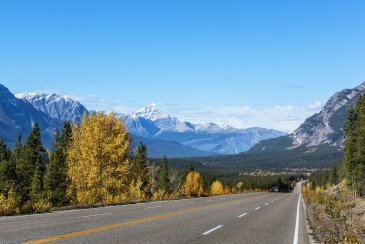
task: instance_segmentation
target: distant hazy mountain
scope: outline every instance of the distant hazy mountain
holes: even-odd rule
[[[51,145],[52,140],[55,129],[62,126],[62,121],[52,118],[47,114],[39,111],[34,108],[31,104],[27,102],[17,98],[4,86],[0,84],[0,135],[10,147],[14,144],[18,134],[21,133],[23,137],[23,139],[27,137],[31,130],[31,129],[35,122],[39,122],[38,123],[41,129],[41,134],[43,143],[48,147]]]
[[[118,115],[125,123],[131,134],[151,139],[155,139],[169,141],[174,141],[186,146],[189,146],[198,150],[212,154],[234,154],[246,151],[258,142],[265,139],[273,138],[285,135],[285,133],[279,131],[261,128],[237,129],[230,127],[222,128],[214,123],[200,124],[194,124],[189,122],[181,121],[176,118],[169,115],[167,113],[161,112],[155,104],[151,104],[146,107],[139,110],[129,115]]]
[[[319,148],[324,147],[331,149],[334,151],[338,151],[342,149],[344,140],[343,137],[343,128],[349,107],[354,105],[357,101],[360,95],[365,93],[365,82],[352,89],[345,89],[333,95],[325,105],[321,111],[308,118],[300,127],[291,134],[280,138],[263,141],[254,146],[249,152],[258,152],[279,151],[300,149],[308,154],[316,152]]]
[[[67,96],[52,94],[50,95],[42,93],[23,93],[15,95],[16,97],[30,103],[38,110],[43,112],[47,114],[53,118],[64,121],[67,120],[71,121],[75,123],[80,123],[83,114],[88,112],[86,108],[81,104],[79,102],[69,98]]]

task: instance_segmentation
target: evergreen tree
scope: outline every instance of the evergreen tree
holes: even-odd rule
[[[147,155],[147,147],[141,142],[137,149],[135,160],[134,169],[134,174],[136,175],[136,179],[140,178],[141,184],[141,189],[140,189],[144,194],[149,195],[150,195],[150,190],[149,173]]]
[[[335,163],[332,167],[331,171],[330,172],[330,177],[329,175],[330,181],[329,179],[330,184],[335,185],[339,184],[339,174],[338,169],[336,164]]]
[[[165,155],[160,166],[157,173],[157,178],[156,185],[157,183],[157,188],[165,191],[166,192],[170,192],[170,184],[168,172],[168,161],[166,156]]]
[[[20,133],[17,138],[16,145],[15,143],[13,150],[12,148],[11,156],[11,160],[12,160],[14,165],[16,165],[16,163],[20,160],[22,152],[23,147],[22,144],[21,140],[23,139],[21,139],[22,137]]]
[[[0,161],[4,161],[2,160],[9,161],[10,159],[11,154],[10,152],[2,138],[0,140]]]
[[[62,147],[64,151],[65,156],[66,155],[69,148],[71,144],[72,140],[72,125],[69,121],[65,121],[64,124],[61,137],[62,145],[63,143]]]
[[[34,171],[31,183],[30,196],[30,200],[33,202],[37,202],[43,199],[43,178],[41,168],[41,164],[40,159],[37,159],[34,169]]]
[[[356,159],[355,178],[356,182],[355,186],[361,195],[362,194],[364,189],[365,179],[365,171],[364,173],[365,167],[365,95],[362,95],[358,100],[356,108],[357,115],[356,132],[356,145],[357,143],[356,149],[357,155]]]
[[[66,155],[66,151],[65,149],[66,143],[62,140],[67,137],[61,137],[60,132],[56,129],[53,142],[52,149],[50,153],[50,160],[47,166],[46,172],[44,180],[44,187],[48,200],[55,206],[61,206],[66,204],[67,202],[66,192],[67,188],[67,180]]]
[[[344,152],[344,156],[342,164],[342,170],[343,178],[348,179],[353,190],[353,194],[355,194],[355,186],[358,179],[360,171],[359,170],[357,156],[357,132],[358,116],[357,112],[354,108],[350,107],[348,111],[347,118],[344,128],[345,143]]]
[[[0,139],[0,193],[7,195],[7,194],[9,190],[15,183],[15,178],[16,180],[15,173],[15,168],[13,164],[12,163],[10,155],[11,154],[3,140],[4,139]]]
[[[30,193],[32,186],[32,180],[36,170],[37,164],[42,165],[42,155],[45,151],[41,143],[40,130],[37,123],[35,123],[30,134],[27,139],[25,145],[21,151],[21,155],[16,165],[17,183],[18,190],[20,197],[21,195],[22,202],[27,202],[30,198]]]

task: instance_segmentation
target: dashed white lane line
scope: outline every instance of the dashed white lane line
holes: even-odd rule
[[[77,217],[80,218],[84,218],[93,217],[106,215],[110,215],[112,213],[102,213],[100,214],[88,215]]]
[[[224,226],[222,225],[218,225],[218,226],[203,233],[203,235],[207,235],[221,228],[222,227]]]
[[[240,218],[241,218],[247,215],[247,213],[244,213],[239,216],[237,217]]]
[[[262,207],[258,207],[256,208],[254,209],[257,210],[258,210]]]
[[[270,203],[266,203],[265,206],[268,206],[269,204]]]
[[[151,209],[160,208],[162,206],[153,206],[144,208],[145,209]]]

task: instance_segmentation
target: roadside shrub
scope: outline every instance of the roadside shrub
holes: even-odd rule
[[[153,193],[152,200],[156,201],[157,200],[162,201],[168,199],[168,195],[167,194],[164,190],[160,189],[159,190]]]
[[[223,195],[225,192],[224,188],[221,182],[217,180],[213,182],[211,186],[211,194],[214,195]]]
[[[5,215],[12,215],[20,213],[20,207],[19,209],[20,203],[20,198],[17,194],[14,189],[10,189],[10,190],[7,197],[5,195],[1,194],[0,195],[0,216]]]
[[[32,209],[34,213],[40,213],[49,212],[52,208],[52,204],[49,202],[44,200],[40,200],[32,204]]]
[[[359,235],[361,232],[361,224],[359,216],[354,212],[355,202],[351,196],[351,192],[347,187],[346,181],[342,181],[339,185],[326,189],[326,190],[318,186],[313,190],[309,183],[305,185],[302,189],[303,196],[307,204],[307,208],[310,224],[313,230],[313,234],[319,242],[330,243],[361,243]]]

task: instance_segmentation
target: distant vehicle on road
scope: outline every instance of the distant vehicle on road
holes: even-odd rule
[[[270,187],[269,192],[279,192],[279,188],[277,187]]]

